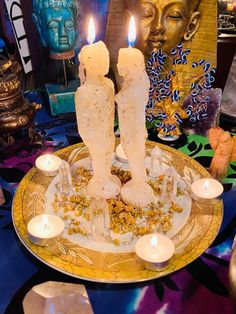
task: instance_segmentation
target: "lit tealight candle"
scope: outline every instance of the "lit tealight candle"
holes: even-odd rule
[[[46,155],[39,156],[36,160],[35,164],[38,170],[42,173],[47,176],[56,176],[58,172],[61,165],[62,159],[57,156],[49,154],[44,154]]]
[[[126,155],[121,144],[119,144],[116,148],[116,156],[118,160],[124,163],[128,163],[128,160]]]
[[[142,237],[136,242],[135,247],[135,251],[140,260],[144,266],[148,269],[156,271],[160,270],[165,267],[166,267],[169,261],[173,255],[175,251],[175,247],[173,241],[167,237],[163,235],[159,234],[149,234]]]
[[[35,244],[41,246],[49,246],[53,244],[58,241],[63,232],[65,228],[65,224],[63,220],[59,217],[54,215],[45,214],[41,214],[36,216],[30,220],[27,226],[27,229],[30,241]]]
[[[212,204],[216,203],[219,199],[223,192],[223,187],[221,183],[214,179],[210,178],[205,178],[194,181],[191,186],[191,190],[193,195],[193,197],[197,202],[202,203],[208,204]]]

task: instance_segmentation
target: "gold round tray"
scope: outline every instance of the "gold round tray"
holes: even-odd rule
[[[167,267],[157,272],[145,269],[139,262],[134,252],[130,253],[109,253],[101,252],[81,247],[63,238],[57,243],[49,247],[39,247],[30,242],[27,232],[27,224],[32,217],[44,212],[45,194],[52,178],[43,176],[33,167],[26,175],[20,183],[14,198],[12,216],[15,229],[21,241],[30,252],[40,260],[49,266],[59,271],[69,275],[75,277],[97,282],[118,283],[124,283],[139,282],[164,276],[180,269],[190,263],[203,253],[208,248],[215,238],[221,225],[223,213],[223,203],[220,201],[213,205],[202,205],[192,200],[192,207],[190,215],[187,222],[181,230],[172,238],[176,247],[175,253]],[[167,146],[147,141],[146,146],[148,152],[157,145],[161,148],[171,163],[177,170],[180,175],[190,184],[196,177],[210,177],[209,173],[198,163],[191,158],[176,150]],[[56,155],[66,160],[74,148],[81,148],[81,153],[78,155],[77,160],[84,158],[88,156],[88,150],[83,148],[85,144],[82,143],[67,147],[57,152]]]

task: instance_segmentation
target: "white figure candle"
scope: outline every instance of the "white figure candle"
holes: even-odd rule
[[[104,77],[109,71],[109,53],[104,43],[100,41],[96,43],[84,46],[79,54],[80,66],[80,73],[83,74],[83,69],[87,70],[84,79],[84,83],[78,89],[75,96],[75,103],[78,128],[80,135],[91,154],[93,170],[94,174],[88,185],[87,190],[88,194],[93,197],[101,197],[107,199],[114,197],[120,192],[120,183],[119,179],[111,174],[112,158],[112,154],[114,150],[115,143],[114,126],[114,89],[112,81]],[[93,42],[93,40],[88,41]]]
[[[147,133],[145,123],[145,107],[148,101],[149,85],[149,80],[145,70],[145,65],[144,58],[141,52],[137,49],[131,47],[119,49],[118,70],[120,75],[125,79],[121,91],[117,94],[115,98],[118,105],[118,112],[121,137],[121,143],[128,160],[132,177],[132,179],[123,186],[121,190],[121,196],[125,202],[138,206],[145,207],[154,200],[154,194],[152,189],[146,182],[145,155],[145,142],[147,137]]]

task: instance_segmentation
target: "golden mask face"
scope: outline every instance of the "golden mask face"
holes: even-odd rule
[[[199,25],[200,12],[193,12],[188,0],[139,0],[136,9],[136,13],[138,32],[137,47],[143,51],[147,58],[154,51],[160,49],[167,53],[179,43],[184,40],[189,40],[195,33]]]

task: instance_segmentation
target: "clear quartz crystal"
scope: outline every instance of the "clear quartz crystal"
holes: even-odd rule
[[[23,308],[25,314],[47,314],[60,313],[75,314],[79,313],[88,314],[92,314],[93,312],[85,287],[83,285],[67,283],[48,281],[33,287],[26,295],[23,301]]]
[[[176,169],[172,166],[165,171],[161,195],[161,200],[164,201],[168,202],[175,201],[177,196],[177,173]]]
[[[156,147],[152,149],[151,156],[150,172],[150,176],[154,178],[155,178],[161,175],[163,171],[162,162],[163,157],[162,156],[162,152],[160,148]]]
[[[74,190],[72,182],[72,177],[70,168],[69,163],[64,160],[63,160],[59,169],[59,180],[60,192],[61,196],[67,196],[67,197],[74,193]]]
[[[110,233],[110,217],[109,212],[108,205],[105,199],[103,198],[95,198],[91,201],[90,206],[90,233],[93,240],[97,242],[106,242],[106,239],[109,237]]]

